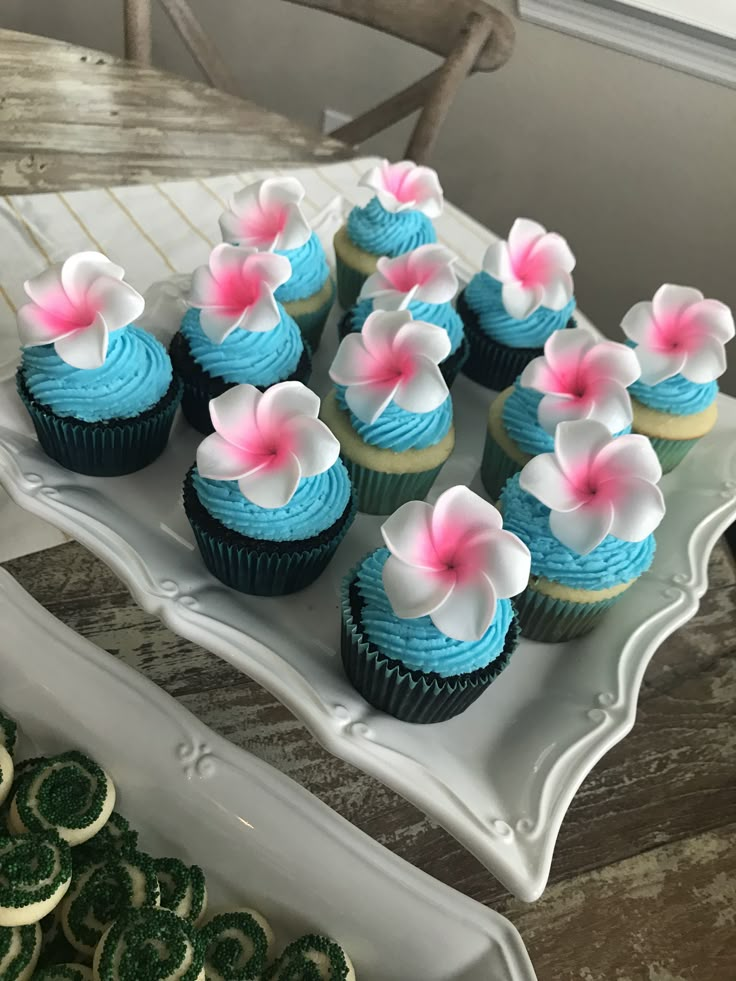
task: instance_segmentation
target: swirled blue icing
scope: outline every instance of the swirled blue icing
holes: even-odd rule
[[[637,401],[654,410],[677,415],[691,415],[705,410],[714,402],[719,390],[717,381],[699,384],[690,381],[678,374],[655,385],[648,385],[640,381],[634,382],[630,388],[630,393]]]
[[[302,300],[319,292],[329,276],[329,270],[323,247],[316,233],[312,232],[311,236],[302,246],[288,250],[277,250],[277,254],[287,257],[291,264],[292,270],[289,280],[275,290],[275,299],[282,304]]]
[[[509,437],[523,452],[533,456],[547,452],[553,452],[555,439],[542,428],[538,421],[538,407],[543,397],[542,393],[530,388],[522,386],[517,378],[514,384],[513,389],[505,401],[502,412],[503,425]],[[620,435],[631,431],[630,425],[615,435]]]
[[[501,494],[501,504],[505,529],[517,535],[528,547],[531,553],[531,576],[544,578],[570,587],[591,590],[604,589],[632,581],[648,569],[652,562],[655,549],[654,535],[650,535],[641,542],[626,542],[609,535],[589,554],[582,556],[563,545],[552,533],[549,525],[550,509],[520,488],[518,473],[508,480]]]
[[[150,334],[132,325],[110,333],[107,354],[102,367],[89,369],[75,368],[61,359],[51,344],[24,349],[21,364],[24,379],[31,395],[61,417],[71,417],[90,422],[134,417],[155,405],[169,388],[173,375],[170,359],[163,345]]]
[[[462,320],[451,303],[433,304],[418,302],[410,302],[408,309],[414,320],[419,320],[434,324],[441,327],[447,332],[451,345],[451,353],[455,352],[462,342],[464,335],[464,328]],[[373,299],[365,298],[358,301],[351,311],[350,318],[351,329],[356,332],[360,331],[366,319],[373,310]]]
[[[356,246],[371,254],[397,257],[422,245],[434,243],[437,238],[435,229],[430,219],[420,211],[409,210],[393,213],[384,209],[377,197],[373,197],[365,207],[354,207],[348,215],[347,226],[348,237]]]
[[[230,383],[248,383],[258,386],[267,386],[285,379],[295,371],[304,349],[301,333],[294,320],[280,306],[281,320],[277,326],[267,332],[253,332],[237,328],[220,344],[213,343],[204,333],[200,324],[200,310],[189,309],[183,318],[180,330],[188,343],[191,354],[198,365],[211,376],[221,378]]]
[[[487,666],[502,653],[513,613],[510,601],[506,599],[498,600],[495,618],[481,639],[474,641],[460,641],[446,636],[433,624],[429,616],[412,619],[401,619],[394,613],[383,585],[382,577],[383,567],[389,555],[388,549],[381,548],[368,555],[359,566],[357,573],[357,588],[363,603],[361,617],[363,632],[374,646],[385,655],[400,661],[409,669],[436,673],[445,678],[468,673]]]
[[[343,514],[351,496],[351,482],[344,464],[338,459],[334,465],[326,471],[313,477],[302,478],[291,500],[281,508],[266,509],[251,502],[240,492],[237,481],[218,481],[202,477],[195,466],[192,475],[193,486],[200,501],[210,514],[228,528],[248,537],[260,540],[277,541],[301,541],[312,537],[327,529]]]
[[[377,420],[372,423],[365,422],[357,417],[347,406],[344,386],[336,386],[336,396],[339,407],[349,413],[351,424],[356,433],[367,443],[374,446],[399,452],[411,449],[424,449],[439,443],[449,432],[453,419],[452,401],[449,395],[438,409],[425,413],[416,413],[408,412],[391,402]]]
[[[566,326],[575,309],[576,303],[574,297],[561,311],[555,311],[545,307],[540,307],[530,316],[522,320],[512,317],[506,310],[502,301],[502,284],[483,270],[473,277],[464,292],[464,298],[469,308],[477,315],[480,328],[492,338],[500,343],[512,348],[543,347],[544,343],[553,332]]]

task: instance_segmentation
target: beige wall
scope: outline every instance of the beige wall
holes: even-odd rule
[[[511,62],[497,74],[477,77],[467,83],[444,130],[434,159],[449,198],[501,233],[518,214],[534,217],[567,236],[578,257],[576,281],[580,304],[602,329],[613,333],[625,309],[666,280],[694,285],[736,307],[736,95],[735,91],[573,38],[517,21],[517,47]],[[242,83],[242,92],[261,103],[316,125],[325,104],[355,114],[435,65],[433,57],[361,27],[272,0],[192,0],[195,9]],[[112,51],[121,51],[121,0],[1,0],[1,25],[58,37]],[[198,75],[164,15],[157,11],[154,56],[157,65],[194,77]],[[400,154],[408,128],[400,127],[369,145],[392,157]],[[729,389],[736,392],[736,345],[734,341],[732,377]],[[511,12],[514,0],[502,0],[497,4]]]

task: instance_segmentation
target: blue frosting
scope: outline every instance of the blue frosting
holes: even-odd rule
[[[538,421],[538,407],[543,397],[542,393],[530,388],[522,386],[518,378],[514,383],[513,390],[505,401],[502,412],[503,425],[509,437],[522,451],[532,456],[547,452],[552,452],[554,448],[554,439],[541,426]],[[620,435],[631,431],[630,425],[615,435]]]
[[[347,231],[349,239],[358,247],[371,254],[396,257],[422,245],[434,243],[437,238],[435,229],[430,219],[420,211],[410,210],[393,213],[385,210],[376,196],[364,207],[354,207],[349,214],[347,222]]]
[[[491,337],[500,343],[512,348],[543,347],[544,343],[554,331],[565,327],[573,314],[576,305],[574,297],[561,311],[554,311],[545,307],[540,307],[528,318],[520,320],[509,315],[502,303],[502,284],[484,271],[475,275],[465,289],[464,296],[469,308],[477,315],[480,328]]]
[[[212,377],[219,377],[230,383],[248,383],[258,386],[267,386],[286,379],[295,371],[304,349],[301,333],[295,321],[280,307],[281,320],[274,329],[264,332],[253,332],[240,329],[234,330],[222,344],[214,344],[203,332],[200,325],[200,312],[197,308],[188,310],[182,321],[181,332],[188,342],[192,356],[199,366]]]
[[[528,547],[531,553],[531,576],[544,578],[570,587],[591,590],[604,589],[632,581],[648,569],[652,562],[655,549],[654,535],[650,535],[641,542],[626,542],[609,535],[588,555],[582,556],[563,545],[552,533],[549,526],[550,509],[520,488],[518,473],[508,480],[501,494],[501,503],[505,529],[517,535]]]
[[[275,299],[283,304],[304,299],[313,295],[320,290],[328,278],[329,270],[323,247],[316,233],[312,232],[311,236],[303,246],[288,250],[277,250],[277,254],[287,257],[291,264],[292,270],[290,279],[275,290]]]
[[[442,327],[447,333],[451,343],[451,353],[455,352],[462,342],[464,335],[464,329],[462,320],[451,303],[437,304],[431,304],[420,302],[410,302],[408,309],[414,320],[421,320]],[[361,330],[366,319],[373,310],[373,299],[367,298],[358,301],[351,311],[350,321],[352,330],[357,332]]]
[[[22,357],[23,376],[31,395],[61,417],[71,417],[90,422],[134,417],[155,405],[169,388],[173,375],[170,359],[165,349],[158,340],[142,329],[132,325],[110,333],[106,359],[101,367],[90,369],[75,368],[61,359],[51,344],[24,349]]]
[[[240,491],[236,481],[217,481],[202,477],[195,467],[192,476],[194,488],[201,503],[209,513],[227,527],[245,536],[260,540],[277,541],[301,541],[312,537],[329,528],[343,514],[351,496],[351,482],[344,464],[338,459],[330,469],[313,477],[302,478],[291,500],[284,507],[273,509],[262,508],[246,499]]]
[[[679,415],[690,415],[703,411],[711,405],[717,396],[719,389],[717,381],[701,384],[691,382],[679,374],[654,385],[647,385],[640,381],[634,382],[630,388],[631,395],[642,404],[657,411]]]
[[[365,557],[357,572],[357,588],[363,603],[361,619],[364,633],[373,645],[385,655],[400,661],[410,669],[426,672],[435,672],[443,677],[450,677],[474,671],[487,666],[502,653],[513,614],[511,603],[506,599],[499,600],[494,620],[480,640],[471,642],[461,641],[448,637],[436,628],[429,616],[412,619],[401,619],[394,613],[384,589],[382,578],[383,567],[389,555],[388,549],[382,548]]]
[[[367,423],[360,419],[348,408],[345,398],[345,387],[336,385],[336,394],[338,405],[349,414],[352,427],[365,442],[374,446],[400,452],[411,449],[424,449],[439,443],[449,432],[453,420],[452,401],[449,395],[438,409],[425,413],[410,413],[391,402],[375,422]]]

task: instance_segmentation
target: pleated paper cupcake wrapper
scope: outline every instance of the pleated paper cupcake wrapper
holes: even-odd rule
[[[522,637],[526,639],[551,643],[563,642],[586,635],[596,627],[609,609],[623,596],[625,592],[608,599],[590,603],[581,603],[553,598],[530,587],[513,600],[519,619]]]
[[[495,503],[500,498],[501,492],[507,480],[522,469],[518,462],[509,456],[488,431],[487,431],[480,471],[482,483],[491,501]]]
[[[97,477],[108,477],[125,475],[142,469],[158,458],[166,447],[174,417],[181,397],[181,383],[175,378],[157,407],[129,420],[121,420],[111,423],[95,423],[58,416],[38,403],[30,396],[20,373],[17,374],[17,386],[19,394],[32,420],[40,445],[48,456],[70,471]]]
[[[231,388],[235,387],[236,383],[227,382],[222,379],[216,379],[211,376],[205,376],[207,380],[206,387],[198,384],[197,379],[187,375],[183,380],[184,384],[182,402],[182,411],[189,424],[206,436],[214,432],[209,411],[209,403],[211,399]],[[311,374],[311,356],[305,348],[305,356],[303,355],[295,371],[284,380],[296,380],[307,384]]]
[[[314,311],[297,315],[290,313],[300,329],[303,338],[309,346],[312,353],[316,352],[320,344],[326,321],[334,302],[335,294],[334,283],[329,299],[320,307]],[[289,312],[289,304],[287,303],[284,308]]]
[[[340,306],[346,311],[353,307],[367,278],[364,274],[344,262],[340,255],[336,253],[336,269],[337,295]]]
[[[187,511],[187,516],[194,533],[201,555],[208,570],[224,584],[243,593],[262,596],[276,596],[289,594],[305,588],[315,581],[326,568],[353,521],[355,513],[354,499],[350,503],[351,512],[339,530],[328,540],[315,547],[287,552],[275,548],[269,548],[269,543],[264,543],[262,547],[252,548],[224,541],[208,531]]]
[[[444,463],[427,471],[399,474],[389,473],[373,470],[356,463],[347,457],[343,457],[351,477],[357,498],[359,512],[368,514],[388,515],[408,501],[425,499]]]
[[[699,441],[701,437],[688,440],[673,440],[656,437],[648,437],[656,453],[662,468],[663,473],[667,473],[676,468]]]
[[[372,706],[405,722],[420,724],[428,724],[446,721],[460,714],[478,699],[507,665],[518,642],[518,624],[515,617],[509,627],[503,652],[485,668],[469,674],[447,678],[408,669],[398,661],[376,651],[370,644],[353,618],[350,602],[350,586],[355,577],[355,568],[343,583],[341,599],[342,626],[341,641],[341,653],[344,670],[352,685]]]

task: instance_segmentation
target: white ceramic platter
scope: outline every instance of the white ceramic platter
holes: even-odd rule
[[[200,438],[180,417],[165,455],[145,471],[123,478],[95,479],[66,472],[40,452],[29,421],[9,379],[0,386],[0,479],[17,503],[78,539],[119,574],[143,608],[160,616],[175,632],[223,657],[267,688],[301,719],[328,750],[378,778],[444,826],[516,895],[530,902],[545,888],[559,826],[579,785],[602,755],[625,736],[634,723],[639,686],[648,661],[663,640],[693,615],[706,588],[707,559],[718,536],[736,517],[736,401],[721,396],[719,425],[662,484],[669,511],[659,531],[656,562],[592,636],[570,644],[553,646],[522,642],[508,669],[468,711],[449,722],[427,727],[404,724],[370,707],[345,680],[339,656],[339,581],[361,555],[380,544],[379,519],[360,515],[324,576],[310,588],[290,598],[245,597],[219,584],[202,565],[180,502],[180,488]],[[433,497],[457,482],[475,486],[490,393],[461,377],[453,387],[458,445],[435,485]],[[178,289],[171,284],[153,291],[146,318],[162,336],[170,335],[179,317]],[[326,369],[336,346],[335,310],[315,364],[314,387],[322,393],[328,390]],[[319,228],[326,241],[332,230],[328,221]]]
[[[92,754],[112,774],[119,792],[118,807],[141,833],[141,846],[156,855],[175,855],[204,867],[212,909],[244,901],[262,911],[273,924],[282,943],[314,930],[331,933],[348,948],[360,981],[535,981],[533,969],[516,929],[503,917],[441,884],[384,849],[278,771],[216,735],[170,697],[129,667],[109,657],[43,610],[4,570],[0,570],[0,708],[20,720],[24,736],[22,754],[77,748]]]

